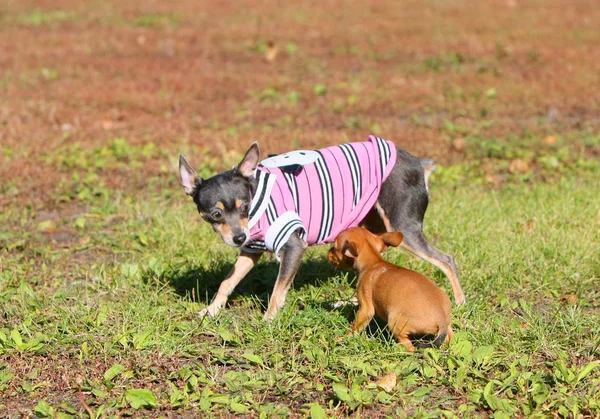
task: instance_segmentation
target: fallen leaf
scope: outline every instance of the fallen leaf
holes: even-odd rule
[[[549,145],[553,145],[557,143],[557,139],[556,136],[552,135],[549,135],[542,140],[544,144]]]
[[[40,222],[37,226],[37,230],[43,232],[49,233],[55,231],[56,229],[56,224],[54,221],[50,220]]]
[[[378,382],[377,380],[376,385],[383,389],[385,391],[389,393],[390,392],[394,389],[397,383],[397,373],[393,371],[383,376]]]
[[[512,174],[519,173],[523,174],[529,172],[530,168],[529,164],[525,161],[521,159],[515,159],[511,161],[509,168],[509,172]]]
[[[529,233],[532,233],[535,227],[537,222],[537,218],[534,216],[533,218],[526,222],[525,226],[525,230]]]
[[[465,150],[466,146],[466,142],[465,138],[461,138],[455,138],[452,142],[451,144],[453,148],[457,151],[461,152]]]
[[[273,41],[268,41],[266,45],[265,55],[265,59],[270,62],[274,60],[275,60],[276,57],[278,53],[278,48],[274,43]]]
[[[578,299],[578,297],[574,294],[564,294],[559,298],[559,302],[564,303],[562,304],[567,304],[571,305],[577,303]]]
[[[500,176],[498,175],[486,175],[484,179],[485,181],[493,184],[496,186],[500,185],[502,182],[502,180]]]

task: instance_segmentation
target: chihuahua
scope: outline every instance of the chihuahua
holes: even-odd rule
[[[184,157],[180,154],[179,165],[180,180],[185,193],[192,197],[202,218],[207,221],[227,244],[240,248],[240,255],[226,279],[222,282],[212,303],[197,314],[214,316],[221,310],[234,288],[256,263],[264,251],[273,252],[281,263],[265,318],[272,319],[283,305],[307,246],[333,242],[339,233],[347,228],[362,225],[375,233],[399,231],[404,234],[403,247],[441,269],[450,280],[457,304],[464,303],[465,299],[453,257],[440,251],[427,240],[423,233],[423,220],[429,199],[427,183],[429,176],[435,167],[433,161],[416,158],[390,142],[370,135],[368,141],[345,144],[312,151],[301,150],[271,157],[260,162],[258,143],[252,144],[239,164],[232,169],[206,179],[200,178]]]
[[[375,314],[385,320],[397,341],[405,346],[411,353],[415,350],[411,339],[433,336],[433,343],[419,341],[419,347],[438,346],[452,338],[453,334],[450,317],[451,305],[449,298],[430,278],[408,269],[386,262],[380,255],[389,246],[396,247],[402,243],[403,235],[399,232],[393,232],[376,235],[363,228],[355,227],[343,231],[336,239],[328,254],[329,261],[335,266],[344,269],[352,269],[358,272],[357,293],[359,308],[351,328],[352,334],[363,331]]]

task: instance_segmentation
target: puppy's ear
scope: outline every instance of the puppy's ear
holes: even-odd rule
[[[390,233],[385,233],[380,236],[385,245],[395,247],[399,246],[402,242],[403,238],[403,234],[399,232],[388,232]]]
[[[247,151],[243,159],[234,170],[242,176],[248,178],[252,177],[257,166],[259,162],[259,158],[260,154],[258,143],[254,142]]]
[[[202,180],[190,165],[182,154],[180,154],[179,161],[179,165],[180,181],[187,195],[193,195],[197,187],[202,181]]]
[[[347,241],[344,243],[343,250],[342,249],[343,253],[346,257],[352,258],[356,258],[358,255],[358,251],[355,243],[353,242]]]

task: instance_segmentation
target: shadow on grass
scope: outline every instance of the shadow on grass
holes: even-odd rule
[[[208,267],[184,265],[169,272],[165,272],[160,279],[171,286],[178,295],[207,304],[211,302],[218,290],[220,284],[227,276],[233,267],[234,263],[230,261],[221,260],[213,263]],[[254,296],[266,307],[278,274],[279,264],[274,258],[263,257],[260,261],[236,287],[229,300],[233,300],[238,296]],[[313,258],[303,261],[292,285],[295,290],[308,285],[319,285],[327,281],[337,273],[334,267],[324,258]]]

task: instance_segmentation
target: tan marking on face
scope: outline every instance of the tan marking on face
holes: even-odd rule
[[[240,225],[244,231],[248,229],[248,225],[249,219],[247,218],[241,218],[240,221]]]
[[[232,232],[231,233],[231,228],[229,224],[214,224],[213,227],[221,236],[221,237],[230,242],[231,242]]]
[[[235,202],[235,206],[237,209],[241,208],[241,207],[243,203],[244,202],[240,200],[236,200]]]
[[[215,204],[216,209],[217,208],[223,210],[225,210],[225,206],[223,202],[220,201]]]

